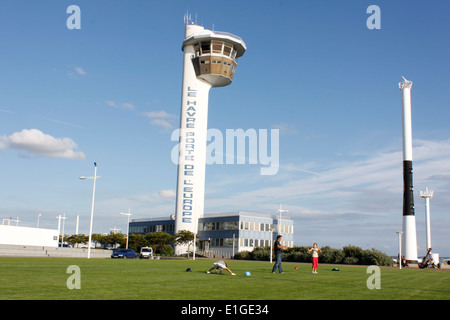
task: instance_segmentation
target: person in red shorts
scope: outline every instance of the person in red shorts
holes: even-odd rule
[[[308,252],[312,252],[312,272],[313,274],[317,274],[318,262],[319,254],[318,254],[319,252],[322,253],[321,249],[317,246],[317,243],[314,243],[312,248],[309,249]]]

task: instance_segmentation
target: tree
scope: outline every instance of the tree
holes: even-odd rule
[[[83,234],[74,234],[76,235],[72,235],[65,237],[66,241],[71,243],[77,246],[78,246],[78,244],[86,243],[88,240],[88,236],[87,236]]]
[[[147,240],[149,245],[156,246],[155,251],[155,252],[158,251],[159,253],[163,253],[161,252],[165,250],[163,249],[173,241],[174,237],[169,234],[165,232],[153,232],[145,235],[145,237]]]
[[[140,234],[130,234],[129,237],[129,248],[134,250],[138,253],[140,252],[141,248],[147,246],[148,244],[148,242],[144,235]]]
[[[97,233],[93,233],[91,237],[92,244],[95,249],[96,247],[96,243],[102,243],[103,238],[104,238],[101,234]]]
[[[196,238],[196,234],[188,230],[179,230],[174,236],[174,241],[176,245],[188,245],[187,256],[189,258],[190,248],[191,244],[192,246],[194,242],[194,238]]]
[[[126,240],[125,235],[124,235],[120,233],[113,233],[115,234],[111,234],[103,236],[102,237],[99,242],[103,244],[104,245],[110,244],[114,247],[112,248],[117,248],[119,244],[121,248],[126,246]]]

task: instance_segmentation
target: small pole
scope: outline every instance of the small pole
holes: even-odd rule
[[[395,233],[399,234],[398,235],[399,251],[399,269],[402,269],[402,252],[401,243],[401,239],[403,232],[400,231]]]

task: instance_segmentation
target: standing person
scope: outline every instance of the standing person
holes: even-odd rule
[[[282,266],[281,268],[282,258],[282,249],[285,248],[289,248],[286,246],[282,246],[281,243],[282,236],[280,235],[278,235],[276,240],[274,244],[274,251],[276,258],[276,262],[273,267],[272,272],[273,273],[275,273],[277,268],[278,268],[279,273],[283,273]]]
[[[317,274],[318,262],[319,255],[318,252],[322,253],[321,249],[317,246],[317,243],[314,243],[312,248],[311,248],[307,251],[310,252],[312,251],[312,272],[313,274]]]
[[[207,273],[211,273],[212,270],[215,269],[215,273],[217,273],[218,269],[220,269],[219,273],[221,273],[223,269],[227,270],[231,275],[237,275],[231,271],[228,267],[226,263],[223,261],[217,261],[219,262],[215,262],[212,268],[207,271]]]

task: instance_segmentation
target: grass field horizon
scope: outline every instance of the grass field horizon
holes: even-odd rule
[[[229,267],[237,276],[231,276],[225,271],[221,274],[207,274],[206,270],[212,267],[214,260],[138,260],[89,259],[73,258],[36,258],[0,257],[0,300],[7,300],[446,300],[450,299],[450,271],[446,270],[399,269],[388,267],[380,267],[380,289],[369,289],[367,283],[372,274],[367,272],[367,266],[328,265],[324,264],[319,265],[318,274],[312,274],[310,264],[302,263],[283,263],[284,274],[271,273],[272,265],[268,262],[233,260],[228,261]],[[67,288],[67,281],[72,274],[67,272],[68,266],[78,266],[79,270],[81,289],[71,289]],[[244,276],[245,271],[250,271],[251,276]],[[337,266],[340,271],[330,271]],[[187,267],[193,271],[186,272]]]

